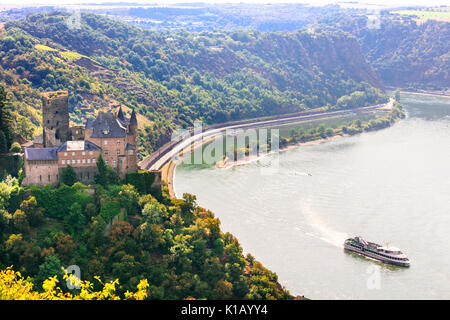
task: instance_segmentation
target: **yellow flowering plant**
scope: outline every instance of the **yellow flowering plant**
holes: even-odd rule
[[[104,284],[98,276],[94,278],[101,283],[103,287],[100,291],[93,291],[93,283],[87,281],[83,281],[71,274],[65,274],[64,279],[79,289],[79,293],[75,295],[68,293],[64,293],[57,285],[58,281],[56,276],[47,278],[42,285],[44,291],[40,292],[33,290],[33,283],[27,278],[26,280],[20,273],[13,270],[11,266],[4,270],[0,270],[0,300],[121,300],[120,296],[116,294],[116,287],[119,283],[118,279]],[[147,290],[149,286],[148,281],[144,278],[137,286],[137,292],[126,291],[124,295],[124,299],[133,300],[143,300],[148,298]]]

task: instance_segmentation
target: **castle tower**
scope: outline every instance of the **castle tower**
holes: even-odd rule
[[[42,93],[41,98],[42,96],[43,134],[43,141],[44,147],[49,147],[58,146],[70,139],[70,137],[68,103],[68,91],[56,91],[54,92],[50,92]]]

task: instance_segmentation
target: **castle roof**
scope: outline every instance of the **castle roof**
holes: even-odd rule
[[[134,109],[133,110],[129,121],[130,125],[135,125],[139,124],[137,122],[136,113]]]
[[[136,150],[136,146],[132,144],[127,143],[126,146],[125,150]]]
[[[93,131],[91,137],[94,138],[115,138],[126,137],[127,131],[123,124],[117,119],[113,113],[109,112],[105,113],[103,112],[99,112],[96,119],[92,124]]]
[[[126,120],[123,113],[121,106],[120,105],[119,110],[117,116],[117,117],[119,120],[124,121]]]
[[[98,150],[102,149],[95,144],[90,141],[86,140],[82,140],[84,141],[67,141],[60,146],[57,151],[59,152],[66,151],[86,151]]]
[[[53,147],[51,148],[25,148],[25,158],[28,160],[58,160],[57,155],[57,147]]]

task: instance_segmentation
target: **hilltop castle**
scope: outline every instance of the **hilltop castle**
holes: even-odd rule
[[[79,180],[84,183],[92,183],[97,172],[96,161],[101,153],[106,164],[112,167],[122,179],[129,172],[137,171],[137,129],[138,125],[135,110],[129,119],[125,118],[121,106],[116,114],[109,112],[99,112],[95,120],[89,119],[84,126],[69,126],[68,95],[67,91],[57,91],[42,94],[43,134],[39,136],[24,149],[24,162],[25,178],[22,184],[29,185],[35,184],[44,185],[58,182],[62,169],[68,165],[72,166]]]

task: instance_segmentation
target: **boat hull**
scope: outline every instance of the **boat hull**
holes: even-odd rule
[[[355,247],[344,244],[344,250],[358,254],[369,258],[377,260],[384,263],[398,266],[403,267],[410,267],[410,265],[409,261],[407,262],[397,261],[392,259],[386,258],[368,251],[363,249],[355,248]]]

